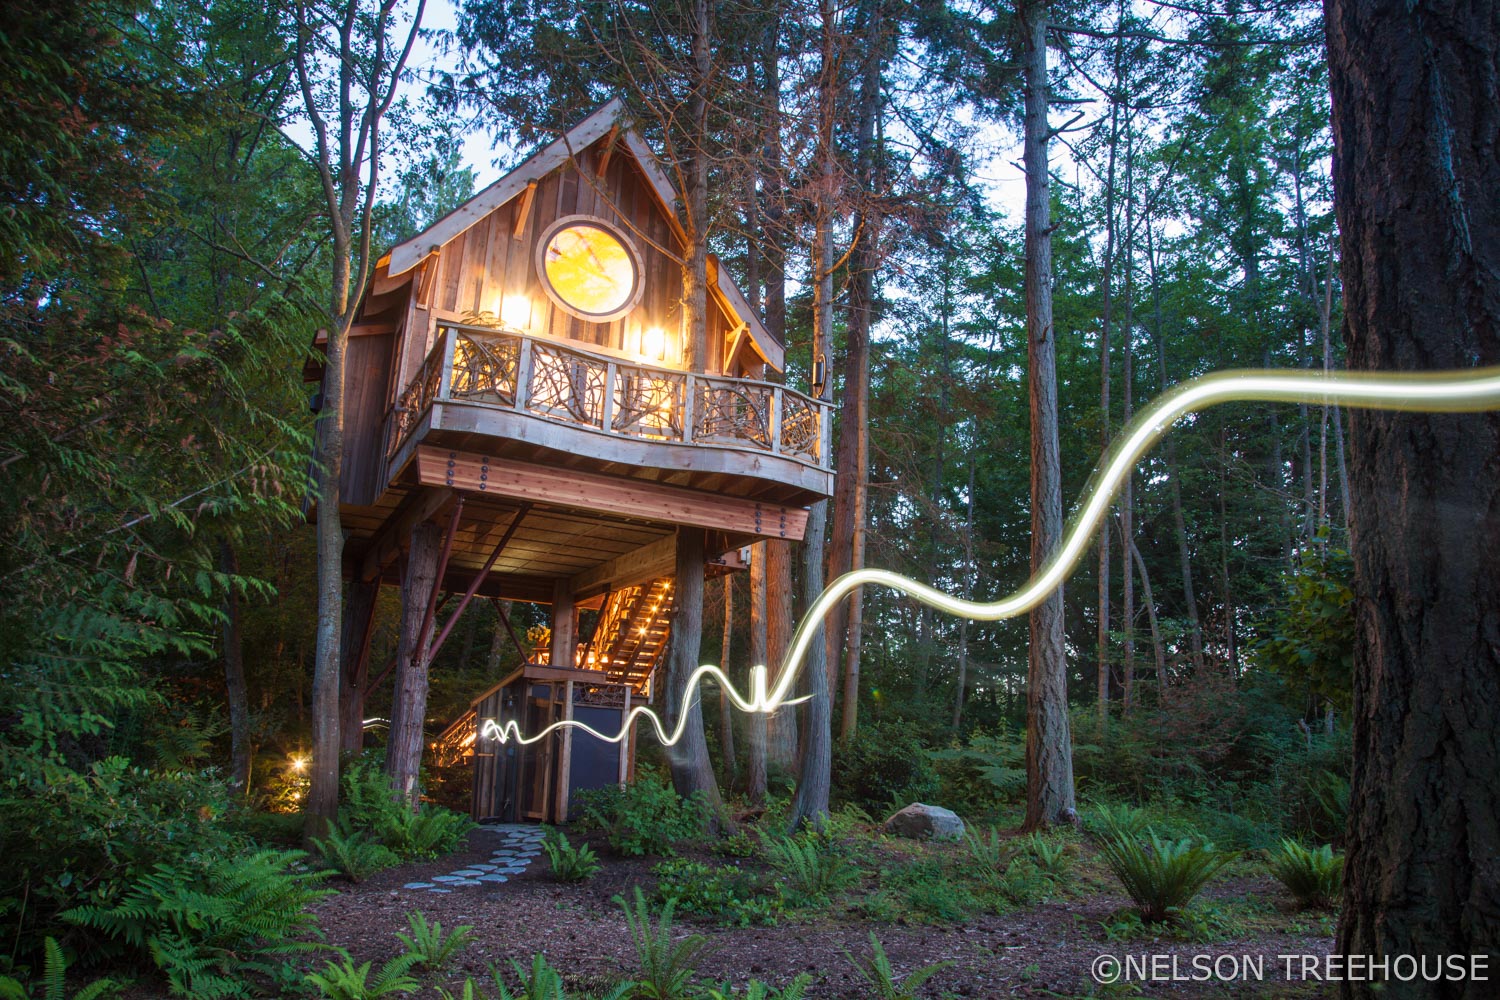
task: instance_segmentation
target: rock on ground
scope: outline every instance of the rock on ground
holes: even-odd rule
[[[883,828],[886,833],[921,840],[958,840],[963,838],[965,831],[964,823],[958,815],[945,808],[919,803],[912,803],[897,812],[885,821]]]

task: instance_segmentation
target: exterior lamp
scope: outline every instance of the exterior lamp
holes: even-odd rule
[[[826,361],[824,356],[820,354],[813,360],[811,385],[812,395],[816,397],[821,397],[825,383],[826,369]]]
[[[665,360],[667,351],[667,340],[665,332],[661,327],[652,327],[643,331],[641,335],[641,352],[643,356],[660,362]]]
[[[528,297],[523,294],[517,294],[506,297],[500,311],[501,324],[506,327],[520,331],[528,330],[532,309],[532,305]]]

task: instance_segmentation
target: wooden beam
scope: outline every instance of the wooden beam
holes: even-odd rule
[[[516,208],[512,234],[514,240],[522,240],[534,201],[538,185],[538,181],[534,179],[528,182]]]
[[[714,529],[765,537],[801,540],[806,528],[808,510],[648,482],[516,461],[421,444],[417,449],[418,474],[420,483],[586,510],[615,514],[659,523]]]
[[[402,544],[414,526],[437,516],[450,504],[457,500],[458,494],[450,489],[423,489],[409,495],[369,541],[360,572],[361,579],[368,581],[379,578],[386,567],[395,560],[402,550]]]
[[[531,503],[524,503],[516,513],[485,563],[463,595],[457,607],[432,643],[427,654],[429,661],[434,659],[471,600],[490,573],[497,559],[510,541],[531,507]]]
[[[596,177],[603,178],[606,174],[619,132],[619,127],[617,123],[607,135],[602,145],[602,150],[596,170]]]
[[[552,666],[575,667],[577,612],[567,578],[558,578],[555,583],[552,610],[552,622],[549,660]]]
[[[639,583],[671,575],[675,567],[676,538],[675,533],[600,564],[573,577],[569,584],[575,595],[589,595],[602,588],[617,590]]]

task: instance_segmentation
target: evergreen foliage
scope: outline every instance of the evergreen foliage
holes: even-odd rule
[[[1335,854],[1330,845],[1325,844],[1317,848],[1307,848],[1291,840],[1284,840],[1280,848],[1268,856],[1268,868],[1293,896],[1300,906],[1310,908],[1329,908],[1337,905],[1342,887],[1344,862],[1342,857]]]

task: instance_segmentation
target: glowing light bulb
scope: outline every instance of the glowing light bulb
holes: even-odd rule
[[[528,329],[532,311],[532,303],[526,295],[517,294],[506,297],[500,312],[501,321],[504,326],[524,332]]]
[[[664,330],[659,327],[653,327],[643,330],[641,336],[641,352],[643,356],[659,361],[664,360],[666,353],[666,336]]]

